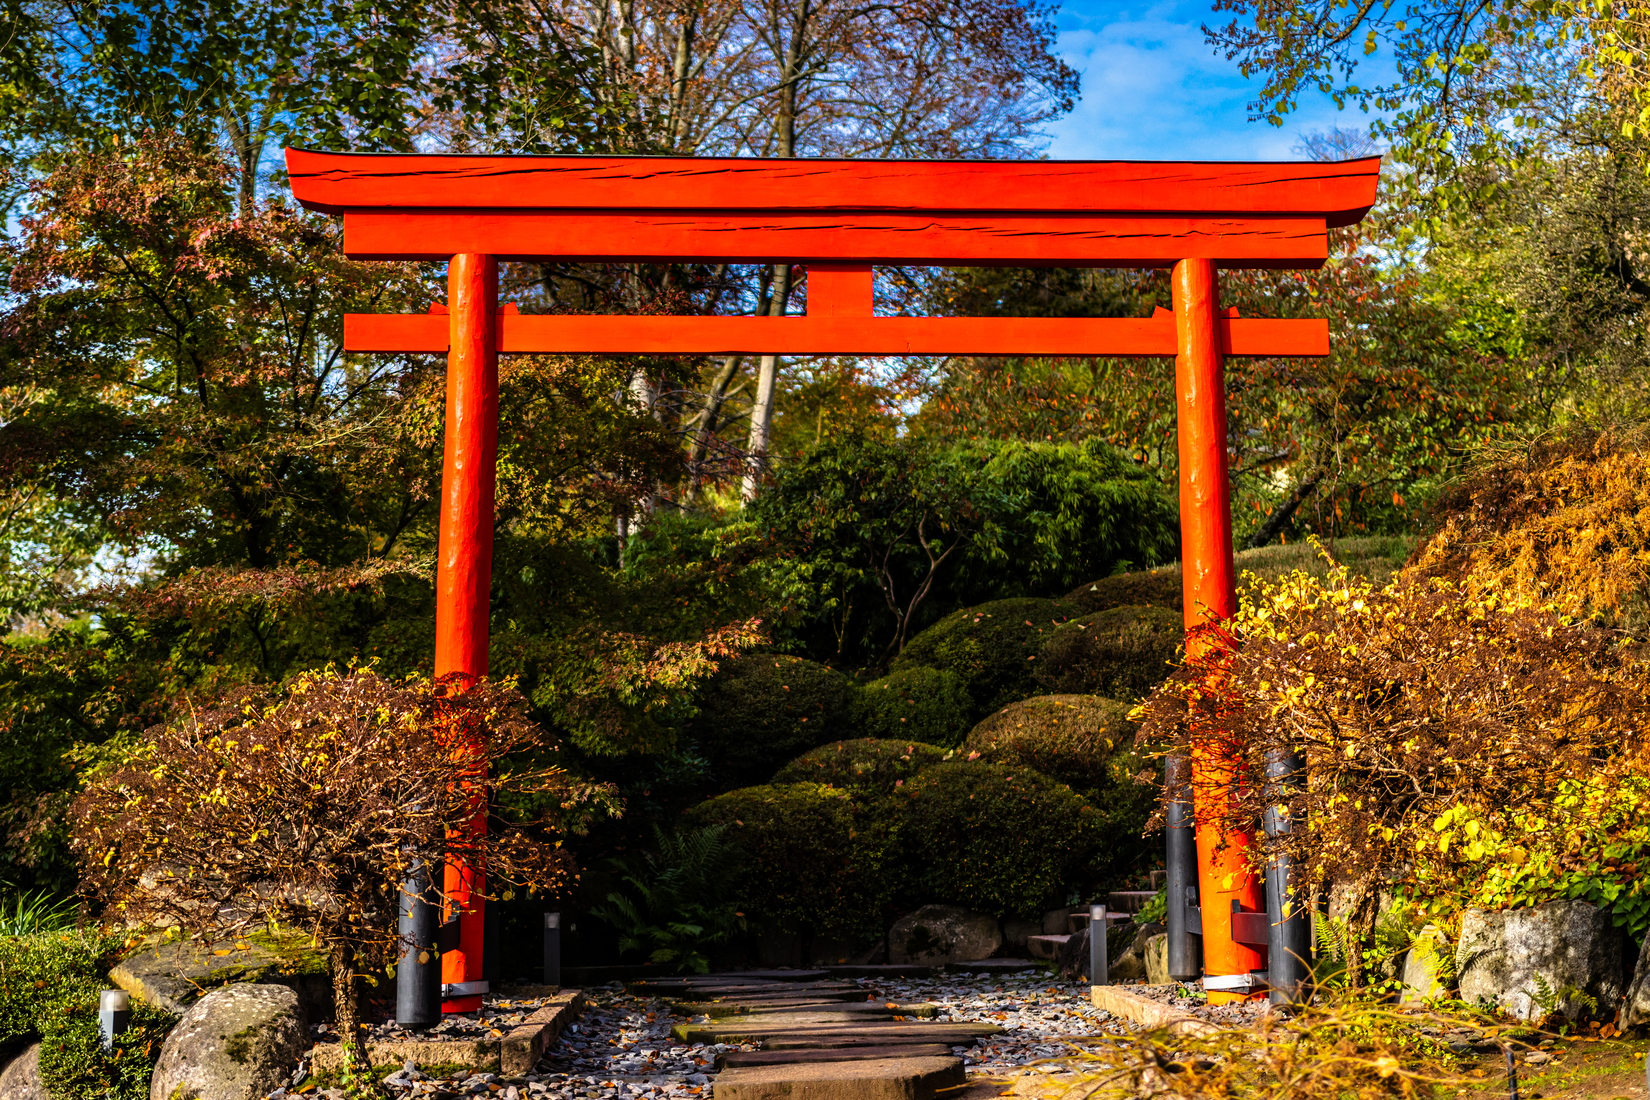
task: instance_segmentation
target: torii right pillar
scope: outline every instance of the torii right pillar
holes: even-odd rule
[[[1177,331],[1176,383],[1184,610],[1189,663],[1216,657],[1212,650],[1223,645],[1221,633],[1205,628],[1230,619],[1236,611],[1224,380],[1224,357],[1216,320],[1219,309],[1218,275],[1213,261],[1203,259],[1180,260],[1172,269],[1172,299]],[[1251,972],[1265,970],[1266,956],[1256,946],[1236,940],[1231,914],[1265,912],[1263,890],[1249,863],[1253,833],[1229,830],[1226,810],[1243,778],[1236,749],[1194,729],[1190,765],[1190,795],[1193,803],[1205,986],[1211,1006],[1248,998]]]

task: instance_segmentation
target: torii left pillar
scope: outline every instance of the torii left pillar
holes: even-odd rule
[[[434,676],[454,676],[458,687],[488,674],[489,604],[494,528],[498,418],[498,264],[491,254],[455,254],[449,262],[449,344],[441,508],[439,521]],[[442,1012],[477,1011],[488,988],[483,975],[485,869],[457,855],[446,864],[444,883],[448,921],[457,923],[456,947],[449,936],[441,958]],[[487,802],[484,784],[471,791],[471,817],[457,827],[478,836],[486,832]],[[480,753],[484,748],[472,739],[482,735],[466,727],[453,751]]]

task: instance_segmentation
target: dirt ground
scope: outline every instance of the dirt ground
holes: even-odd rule
[[[1551,1060],[1532,1064],[1527,1053],[1517,1062],[1517,1096],[1525,1100],[1650,1100],[1650,1089],[1646,1086],[1645,1063],[1648,1044],[1642,1040],[1559,1039],[1544,1045]],[[1485,1086],[1456,1093],[1459,1100],[1505,1100],[1510,1094],[1505,1063],[1501,1056],[1489,1056],[1479,1063],[1474,1074],[1482,1073]]]

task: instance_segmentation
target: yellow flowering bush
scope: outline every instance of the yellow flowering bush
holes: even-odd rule
[[[1436,578],[1399,578],[1379,588],[1337,569],[1322,581],[1301,573],[1254,587],[1229,627],[1231,648],[1189,663],[1139,708],[1143,735],[1172,745],[1235,746],[1246,782],[1229,809],[1230,826],[1252,830],[1270,800],[1289,807],[1300,823],[1290,835],[1258,845],[1257,860],[1275,843],[1288,851],[1308,881],[1352,887],[1354,933],[1373,932],[1375,890],[1393,890],[1444,917],[1466,905],[1501,907],[1579,896],[1605,906],[1637,934],[1650,916],[1638,874],[1640,854],[1650,859],[1646,807],[1650,786],[1650,672],[1619,634],[1542,609],[1501,601],[1493,591]],[[1289,785],[1262,783],[1267,757],[1281,748],[1298,753],[1303,769]]]

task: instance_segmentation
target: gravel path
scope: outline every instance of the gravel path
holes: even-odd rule
[[[663,1002],[630,995],[617,985],[584,991],[591,1005],[566,1031],[524,1081],[486,1073],[437,1080],[407,1069],[386,1078],[392,1097],[449,1100],[482,1096],[505,1100],[692,1100],[710,1097],[717,1053],[752,1045],[680,1043],[670,1035],[671,1028],[686,1018],[671,1014]],[[1057,979],[1039,970],[986,974],[955,973],[933,978],[857,979],[869,998],[906,1003],[930,1002],[941,1008],[939,1019],[996,1023],[1005,1030],[973,1046],[956,1048],[972,1075],[1011,1076],[1042,1060],[1066,1056],[1102,1035],[1120,1033],[1127,1029],[1088,1003],[1086,986]],[[343,1095],[339,1089],[307,1094],[333,1100]]]

